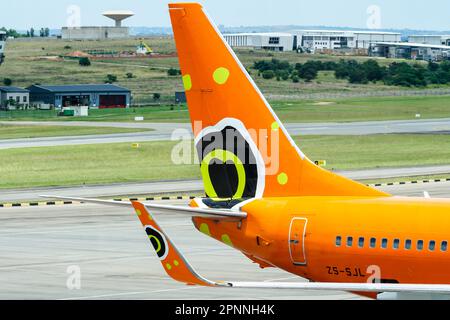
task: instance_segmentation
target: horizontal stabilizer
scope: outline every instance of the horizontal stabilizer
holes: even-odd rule
[[[206,217],[210,218],[215,217],[222,219],[226,218],[235,219],[244,219],[248,216],[245,212],[223,209],[219,209],[201,208],[185,206],[167,205],[146,202],[142,204],[149,209],[156,213],[182,214],[199,217]],[[112,206],[131,207],[133,202],[125,201],[121,201],[107,200],[83,198],[54,196],[40,196],[46,198],[51,198],[95,204]]]

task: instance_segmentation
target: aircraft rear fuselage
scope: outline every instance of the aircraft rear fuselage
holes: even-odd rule
[[[248,213],[248,217],[241,222],[220,222],[202,218],[194,218],[195,225],[202,232],[241,251],[263,267],[274,266],[317,282],[363,282],[377,280],[390,283],[411,283],[446,284],[450,283],[450,249],[448,245],[450,238],[450,200],[434,199],[391,197],[364,198],[354,197],[289,197],[287,198],[271,198],[256,200],[244,206],[242,210]]]

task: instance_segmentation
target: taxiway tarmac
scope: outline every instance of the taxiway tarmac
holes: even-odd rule
[[[68,196],[69,197],[102,197],[129,196],[171,193],[180,193],[177,195],[182,195],[186,194],[193,195],[201,194],[203,189],[203,183],[199,180],[182,180],[178,181],[162,181],[150,182],[128,183],[120,183],[105,185],[93,185],[62,187],[51,187],[20,189],[11,189],[3,190],[0,194],[0,202],[18,202],[23,201],[38,200],[40,195]],[[442,166],[413,167],[407,168],[382,168],[361,170],[345,171],[336,172],[353,180],[361,180],[385,178],[393,178],[397,177],[446,174],[450,173],[450,165]],[[415,188],[421,188],[421,183]]]
[[[189,287],[175,282],[168,278],[151,248],[137,218],[131,209],[82,204],[67,206],[8,208],[0,208],[0,294],[0,299],[236,299],[240,300],[251,299],[362,299],[349,293],[291,290],[261,290]],[[262,270],[238,252],[205,236],[194,229],[189,217],[177,215],[158,216],[161,224],[199,272],[212,279],[218,280],[255,281],[304,281],[281,270],[271,269]],[[430,183],[432,184],[391,186],[381,188],[396,195],[420,196],[425,189],[433,196],[450,197],[450,183]],[[81,289],[69,289],[71,267],[79,268],[81,276]],[[172,202],[180,205],[186,202]]]
[[[103,122],[75,121],[71,122],[57,121],[43,121],[39,122],[19,121],[10,122],[6,121],[0,122],[0,124],[34,125],[83,126],[129,128],[137,128],[153,130],[146,132],[102,135],[73,136],[65,137],[53,137],[26,139],[22,139],[0,140],[0,149],[53,146],[130,142],[159,141],[171,140],[174,130],[180,129],[188,135],[192,132],[190,123],[159,123],[131,122],[127,123],[121,122]],[[450,119],[419,119],[417,120],[375,121],[365,122],[337,123],[288,123],[284,125],[291,135],[363,135],[397,133],[427,133],[450,132]]]

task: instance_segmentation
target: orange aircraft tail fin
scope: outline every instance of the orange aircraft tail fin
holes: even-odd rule
[[[175,3],[169,5],[170,13],[192,125],[195,137],[195,145],[201,161],[201,171],[207,196],[211,198],[242,199],[260,197],[329,195],[340,196],[382,196],[386,194],[321,169],[310,161],[295,144],[248,73],[205,12],[201,5],[196,3]]]

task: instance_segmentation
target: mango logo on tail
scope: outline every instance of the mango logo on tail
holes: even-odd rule
[[[160,260],[164,260],[167,256],[169,252],[169,248],[165,236],[152,226],[147,226],[146,225],[145,230],[151,243],[155,250]]]
[[[201,163],[201,172],[207,197],[211,198],[228,199],[245,199],[262,197],[264,191],[265,181],[265,165],[260,152],[251,137],[248,131],[240,120],[230,118],[226,118],[215,125],[202,130],[195,140],[195,144]]]

